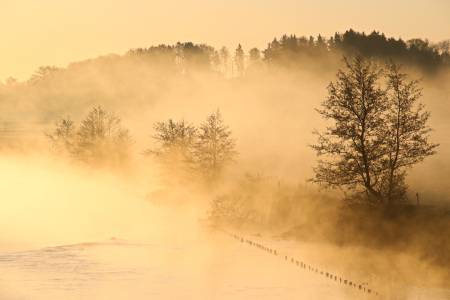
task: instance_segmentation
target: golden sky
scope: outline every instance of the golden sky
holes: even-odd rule
[[[25,80],[41,65],[52,65],[64,67],[71,62],[113,53],[122,54],[131,48],[190,41],[197,43],[206,43],[217,48],[225,45],[232,49],[240,42],[246,51],[255,46],[263,49],[269,41],[284,34],[332,36],[335,31],[342,32],[350,28],[369,33],[374,29],[396,38],[426,38],[435,42],[450,38],[450,0],[409,1],[391,0],[368,1],[354,0],[322,0],[314,1],[292,0],[268,0],[264,1],[240,0],[102,0],[0,0],[0,82],[11,76],[20,80]]]

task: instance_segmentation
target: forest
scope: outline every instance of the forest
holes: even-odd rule
[[[450,83],[450,39],[435,43],[421,39],[401,40],[374,31],[368,34],[351,30],[330,37],[285,35],[268,42],[266,49],[251,48],[246,51],[241,43],[232,49],[188,42],[131,49],[124,54],[111,54],[73,63],[66,67],[40,66],[28,80],[21,82],[11,77],[0,85],[0,150],[3,156],[40,154],[94,173],[110,172],[127,181],[144,181],[146,200],[162,205],[175,206],[197,201],[204,205],[204,215],[198,217],[205,226],[226,226],[251,231],[268,231],[284,238],[344,245],[363,245],[367,247],[397,251],[408,249],[422,260],[445,267],[450,275],[450,218],[448,186],[442,180],[448,173],[450,146],[447,140]],[[404,114],[414,132],[403,140],[398,138],[400,118],[394,120],[401,104],[376,99],[374,117],[365,123],[346,127],[351,117],[334,109],[331,100],[347,98],[346,88],[338,85],[352,76],[359,60],[360,67],[374,76],[373,90],[379,89],[379,99],[402,92],[410,104],[421,108]],[[328,170],[345,169],[342,164],[328,165],[318,162],[317,155],[346,152],[357,156],[363,152],[357,147],[345,148],[341,142],[330,142],[320,132],[330,132],[330,125],[321,118],[343,121],[333,130],[348,140],[365,137],[351,131],[369,124],[367,143],[374,149],[372,157],[364,154],[363,181],[357,181],[348,169],[333,173]],[[400,151],[400,142],[406,149],[413,142],[416,150]],[[373,119],[384,114],[386,119]]]

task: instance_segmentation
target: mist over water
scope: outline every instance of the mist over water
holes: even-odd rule
[[[377,239],[384,235],[395,240],[395,234],[385,229],[392,223],[367,224],[358,218],[368,231],[353,229],[341,207],[342,191],[323,190],[306,180],[312,177],[317,156],[308,146],[316,142],[315,129],[324,130],[328,125],[315,110],[327,96],[327,86],[342,65],[334,56],[321,60],[304,61],[300,70],[279,67],[277,71],[225,78],[215,73],[178,73],[160,62],[115,55],[72,64],[65,70],[54,70],[27,83],[2,85],[0,91],[2,110],[0,128],[0,299],[249,299],[450,299],[448,265],[436,263],[448,249],[444,248],[424,253],[422,245],[436,239],[434,223],[426,219],[414,229],[402,228],[398,240],[408,235],[407,244],[381,245]],[[156,149],[154,123],[184,120],[197,126],[218,109],[236,141],[236,149],[239,153],[218,182],[208,184],[198,176],[176,168],[167,173],[154,159],[142,155],[146,149]],[[423,77],[423,97],[419,99],[431,113],[430,126],[435,129],[429,138],[439,143],[438,153],[412,169],[407,177],[411,203],[416,204],[416,192],[425,208],[448,207],[450,203],[448,176],[450,147],[447,136],[450,131],[448,72],[431,76],[407,65],[406,72],[413,78]],[[59,117],[71,119],[79,127],[91,109],[100,105],[120,117],[121,123],[132,135],[131,157],[122,164],[94,166],[77,161],[75,155],[55,154],[45,134],[52,134]],[[232,198],[236,193],[253,206],[247,225],[210,227],[207,219],[213,199],[219,195]],[[277,256],[232,237],[229,233],[278,251]],[[353,287],[324,276],[327,272],[358,284]],[[305,262],[320,272],[299,268],[291,259]],[[416,231],[421,225],[430,235]],[[448,214],[443,213],[442,224],[448,221]],[[447,246],[444,235],[441,246]]]

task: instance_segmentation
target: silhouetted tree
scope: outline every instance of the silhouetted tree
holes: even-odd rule
[[[422,104],[414,111],[413,106],[420,94],[416,81],[405,83],[405,74],[400,74],[396,65],[392,63],[388,65],[388,82],[386,90],[381,87],[382,71],[371,61],[358,55],[351,64],[345,57],[344,59],[348,72],[338,70],[338,81],[330,83],[327,98],[322,104],[323,109],[317,111],[325,118],[331,120],[335,123],[322,133],[314,132],[319,136],[317,145],[312,146],[317,152],[318,156],[327,156],[327,160],[320,159],[316,168],[314,181],[326,187],[344,187],[351,190],[356,190],[356,197],[365,196],[366,201],[373,203],[391,204],[405,198],[406,188],[404,180],[406,170],[426,157],[435,153],[433,149],[438,145],[427,142],[427,134],[430,130],[426,125],[429,115],[428,111],[421,114]]]
[[[244,52],[241,45],[239,44],[235,51],[234,58],[234,62],[236,69],[236,74],[238,77],[244,75],[245,61],[245,57]]]
[[[175,49],[175,46],[169,46],[162,44],[163,45],[154,46],[147,48],[137,48],[129,50],[126,54],[124,58],[130,58],[136,60],[137,63],[141,65],[146,65],[150,69],[156,69],[159,76],[163,75],[171,75],[176,73],[177,67],[177,57]]]
[[[214,48],[211,49],[213,49],[211,55],[211,64],[217,76],[222,73],[221,70],[221,65],[222,67],[221,61],[221,57],[219,51],[214,50]]]
[[[249,74],[261,73],[263,66],[261,52],[258,48],[253,48],[249,50],[248,61],[246,73]]]
[[[183,74],[206,73],[211,70],[211,51],[213,54],[213,48],[209,46],[205,45],[194,45],[191,41],[186,43],[177,43],[177,54],[179,67],[182,71],[182,75]]]
[[[65,152],[68,153],[72,153],[75,145],[76,139],[76,127],[73,121],[71,121],[69,117],[66,119],[61,118],[56,124],[56,128],[53,134],[45,134],[49,140],[51,144],[52,150],[56,151],[57,153],[61,154]]]
[[[260,63],[262,58],[261,55],[261,51],[257,48],[253,48],[249,50],[248,60],[248,64],[250,65],[254,64],[258,64]]]
[[[53,81],[57,79],[60,79],[61,75],[64,71],[64,69],[53,66],[40,66],[36,71],[30,78],[29,81],[30,84],[43,85],[49,84]]]
[[[268,44],[267,48],[263,51],[262,51],[264,56],[263,61],[265,62],[266,66],[270,68],[272,71],[276,66],[276,62],[279,55],[280,49],[280,44],[277,39],[278,38],[274,38],[272,42],[268,43]]]
[[[118,162],[122,162],[128,157],[130,148],[134,142],[130,135],[129,130],[122,127],[120,118],[113,113],[108,113],[99,106],[92,110],[82,122],[77,132],[76,142],[73,152],[74,156],[88,164],[97,165],[105,163]]]
[[[231,162],[232,162],[238,153],[236,150],[236,140],[231,137],[231,132],[228,126],[224,124],[219,108],[216,112],[208,116],[206,121],[200,125],[198,139],[195,145],[195,159],[199,169],[206,179],[213,181],[220,177],[226,166]]]
[[[450,65],[450,39],[439,42],[432,46],[438,53],[440,56],[444,64]]]
[[[272,177],[264,175],[264,173],[257,173],[245,172],[244,175],[246,188],[250,190],[250,191],[254,191],[259,190],[260,186],[262,186]]]
[[[171,118],[168,122],[156,122],[153,127],[156,133],[153,137],[156,143],[156,149],[147,149],[144,153],[147,155],[153,156],[162,168],[163,174],[166,178],[167,182],[173,184],[184,183],[186,178],[192,173],[194,161],[193,154],[196,135],[196,128],[191,124],[187,123],[184,119],[178,122],[174,122]]]
[[[122,163],[128,158],[130,149],[134,142],[128,130],[122,127],[120,118],[113,113],[108,113],[99,106],[92,109],[77,129],[74,124],[69,118],[60,120],[56,125],[57,127],[54,133],[47,136],[53,147],[68,154],[77,160],[82,161],[92,166],[106,165],[114,165]]]
[[[392,60],[387,65],[386,75],[388,79],[388,102],[389,109],[386,114],[385,118],[383,143],[386,147],[387,154],[384,158],[384,167],[389,172],[382,178],[386,181],[381,183],[384,187],[383,193],[389,204],[403,198],[406,193],[406,186],[402,184],[407,170],[415,164],[423,161],[425,157],[435,154],[434,150],[439,144],[429,143],[427,134],[433,130],[426,125],[430,115],[428,111],[422,112],[424,106],[420,103],[415,107],[417,101],[421,95],[421,88],[418,87],[419,80],[406,81],[407,74],[400,73],[400,66],[396,65]]]
[[[221,69],[222,72],[225,78],[227,79],[230,66],[230,54],[227,48],[226,47],[222,47],[220,50]]]
[[[218,224],[225,223],[231,225],[241,225],[246,222],[250,221],[255,217],[255,213],[252,209],[252,204],[249,199],[244,197],[240,194],[234,193],[230,193],[228,194],[223,194],[215,196],[211,203],[211,206],[207,213],[208,217],[208,220],[214,224]]]
[[[318,51],[326,51],[327,49],[327,43],[326,39],[325,39],[319,34],[317,38],[316,47]]]

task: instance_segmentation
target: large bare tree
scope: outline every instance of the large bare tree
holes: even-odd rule
[[[326,187],[340,188],[355,191],[352,195],[371,203],[392,204],[406,198],[405,174],[407,170],[428,156],[433,155],[438,144],[428,142],[428,134],[431,130],[426,124],[430,114],[423,111],[423,104],[415,105],[421,94],[416,80],[407,83],[405,74],[399,73],[400,67],[390,61],[384,69],[380,68],[372,61],[358,55],[350,62],[345,56],[346,72],[339,70],[337,76],[338,80],[328,85],[328,96],[318,111],[324,118],[333,122],[323,133],[315,132],[318,136],[318,144],[311,146],[316,150],[319,157],[318,166],[314,168],[315,176],[312,180]]]

